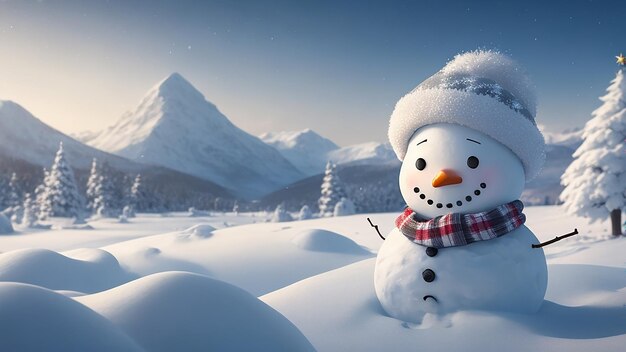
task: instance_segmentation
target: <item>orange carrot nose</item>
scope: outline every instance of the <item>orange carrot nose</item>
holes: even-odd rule
[[[462,183],[462,178],[455,172],[451,170],[440,170],[437,174],[432,181],[432,186],[437,188],[438,187]]]

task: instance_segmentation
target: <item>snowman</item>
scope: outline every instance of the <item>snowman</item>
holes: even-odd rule
[[[426,314],[444,314],[461,310],[497,310],[519,312],[536,312],[543,301],[547,284],[547,268],[543,249],[531,247],[539,241],[524,224],[523,204],[518,200],[526,182],[536,176],[544,162],[544,140],[534,120],[536,109],[532,85],[519,66],[508,57],[493,51],[476,51],[458,55],[440,71],[423,82],[398,102],[390,119],[389,138],[394,151],[402,162],[399,178],[400,189],[407,206],[395,222],[395,226],[378,252],[375,271],[375,291],[382,306],[389,315],[404,321],[420,323]]]

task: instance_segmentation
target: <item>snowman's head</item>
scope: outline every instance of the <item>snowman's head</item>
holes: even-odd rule
[[[525,184],[525,175],[521,160],[507,147],[483,133],[457,124],[438,123],[425,126],[417,130],[410,140],[401,168],[399,182],[402,195],[407,205],[422,217],[431,218],[452,212],[471,213],[490,210],[499,205],[518,199],[522,192]]]
[[[431,157],[425,159],[429,171],[438,172],[454,165],[440,164],[435,171],[431,163],[455,163],[454,171],[461,173],[462,183],[448,183],[459,178],[444,172],[445,186],[434,187],[434,193],[424,195],[424,197],[435,197],[435,192],[443,197],[440,201],[432,198],[435,211],[437,203],[441,202],[443,211],[466,211],[474,206],[473,191],[492,192],[489,187],[485,191],[475,188],[461,199],[449,199],[443,196],[453,190],[475,187],[469,185],[468,172],[482,173],[488,158],[495,158],[497,164],[513,158],[503,156],[516,156],[523,168],[526,183],[540,172],[545,156],[545,141],[535,122],[536,106],[534,87],[522,67],[505,55],[496,52],[479,50],[458,55],[439,71],[424,81],[398,101],[390,118],[388,134],[390,143],[399,160],[404,161],[405,167],[416,162],[414,156],[407,160],[407,152],[427,150]],[[458,126],[442,130],[424,127],[442,123],[459,125],[484,133],[483,137],[490,136],[490,140],[471,146],[466,138],[475,139],[468,135],[464,137]],[[473,151],[490,154],[475,155],[479,160],[479,168],[467,170],[466,160],[457,159],[456,151]],[[508,169],[508,164],[500,167],[497,177],[503,177],[509,172],[518,172]],[[506,186],[504,191],[514,192],[518,196],[517,179],[509,181],[517,186],[510,190]],[[401,184],[408,203],[415,196],[408,197],[406,186]],[[473,198],[467,205],[463,200],[467,195]],[[425,139],[429,140],[422,145],[415,146]],[[432,138],[424,134],[435,133]],[[464,204],[457,208],[457,202]],[[477,133],[469,130],[465,133]],[[453,208],[446,208],[449,203]]]

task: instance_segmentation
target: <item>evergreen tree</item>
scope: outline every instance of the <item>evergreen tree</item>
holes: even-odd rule
[[[47,216],[72,217],[81,220],[82,212],[82,200],[77,187],[73,172],[66,158],[62,143],[60,143],[59,149],[56,155],[54,162],[47,178],[45,191],[43,197],[43,207]]]
[[[355,205],[354,204],[351,200],[344,197],[338,202],[336,204],[334,208],[334,212],[333,215],[336,216],[341,216],[352,215],[356,213]]]
[[[98,179],[94,190],[95,196],[93,203],[93,208],[97,215],[104,217],[112,217],[116,215],[113,196],[113,186],[109,179],[103,175],[99,175]]]
[[[318,201],[319,209],[321,217],[328,216],[332,216],[334,211],[335,206],[342,198],[346,197],[342,184],[336,172],[336,165],[328,162],[326,166],[325,174],[321,188],[321,196]]]
[[[8,185],[4,177],[0,177],[0,211],[2,211],[8,207],[8,202],[9,204],[8,197],[9,194]]]
[[[298,220],[305,220],[310,219],[312,218],[312,214],[310,209],[308,205],[304,205],[300,210],[299,214],[298,215]]]
[[[38,185],[35,189],[35,204],[37,211],[39,221],[40,220],[45,220],[50,214],[51,210],[48,203],[46,203],[46,190],[48,186],[49,180],[49,173],[47,169],[43,167],[43,179],[42,183]]]
[[[604,103],[592,113],[592,119],[587,122],[583,131],[583,142],[573,155],[574,159],[562,176],[561,181],[565,188],[560,196],[568,212],[579,215],[589,217],[593,220],[605,218],[610,215],[613,235],[621,235],[621,218],[622,212],[626,205],[626,81],[621,68],[607,90],[607,94],[599,99]]]
[[[145,193],[143,184],[141,174],[137,174],[133,183],[131,190],[130,201],[132,209],[132,213],[134,214],[134,212],[147,211],[149,207]]]
[[[17,207],[22,205],[22,196],[23,192],[21,188],[19,180],[17,177],[16,173],[13,173],[9,182],[9,186],[8,205],[11,207]]]
[[[100,171],[97,163],[97,159],[93,158],[92,164],[89,177],[87,182],[86,193],[87,208],[90,212],[94,212],[97,210],[94,206],[94,202],[97,196],[96,189],[100,180]]]
[[[34,227],[37,222],[37,213],[38,211],[35,202],[32,200],[30,192],[25,195],[23,206],[23,214],[21,222],[23,226],[28,227]]]
[[[284,206],[281,202],[276,208],[271,219],[271,222],[285,222],[292,221],[293,219],[290,214],[286,211]]]

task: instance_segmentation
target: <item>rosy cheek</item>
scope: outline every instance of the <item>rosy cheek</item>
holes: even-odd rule
[[[488,168],[483,168],[483,170],[481,170],[481,181],[487,182],[488,183],[498,179],[501,178],[501,172],[497,169],[499,168],[491,167],[492,168],[486,167]]]
[[[403,175],[403,185],[408,188],[412,188],[421,186],[425,186],[429,184],[429,183],[426,176],[422,173],[414,172],[410,172]]]

